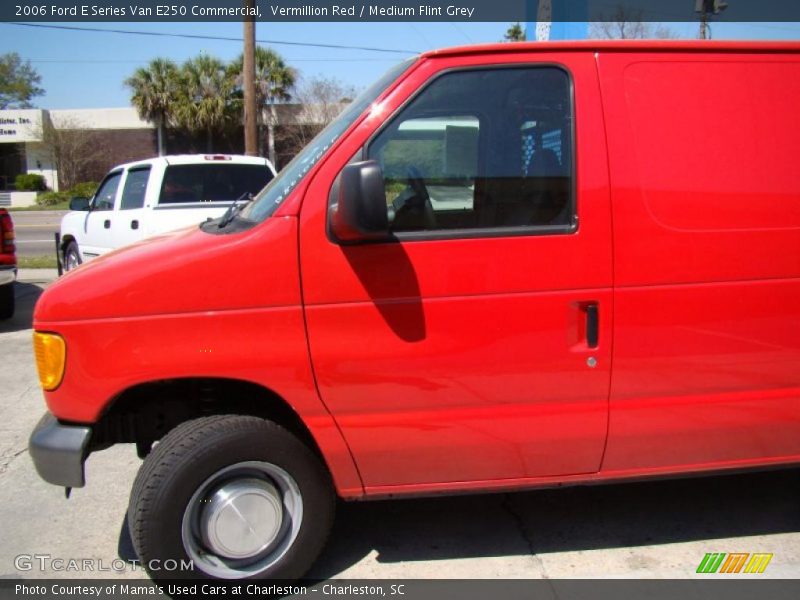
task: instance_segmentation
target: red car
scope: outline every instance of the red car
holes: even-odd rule
[[[128,515],[134,546],[145,566],[185,560],[195,576],[227,579],[301,576],[317,556],[332,524],[335,497],[353,500],[471,491],[506,490],[800,463],[800,170],[796,167],[800,122],[800,43],[673,42],[504,43],[431,52],[398,65],[363,93],[246,207],[213,221],[113,252],[64,276],[40,296],[34,318],[37,363],[49,411],[32,435],[29,449],[42,478],[62,486],[83,486],[86,456],[115,443],[134,443],[145,460],[133,488]]]
[[[17,268],[14,226],[8,211],[4,208],[0,208],[0,319],[8,319],[13,316],[15,308],[14,282],[16,278]]]

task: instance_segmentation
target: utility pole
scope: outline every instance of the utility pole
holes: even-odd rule
[[[700,14],[700,27],[698,37],[702,40],[710,39],[711,36],[710,25],[711,16],[719,14],[728,7],[728,3],[721,0],[696,0],[695,11]]]
[[[708,39],[708,14],[704,8],[700,15],[700,20],[699,39],[704,40]]]
[[[249,16],[254,14],[254,0],[244,0],[244,5],[248,10],[248,14],[244,17],[243,28],[244,39],[243,62],[244,119],[245,154],[249,156],[256,156],[258,152],[257,135],[257,110],[255,88],[255,16]]]

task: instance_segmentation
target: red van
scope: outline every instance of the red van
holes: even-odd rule
[[[42,295],[35,310],[35,350],[49,412],[31,435],[30,452],[43,479],[65,487],[84,486],[84,463],[90,453],[117,443],[134,443],[144,462],[133,488],[128,516],[134,546],[145,566],[164,559],[193,560],[193,576],[228,579],[301,576],[315,559],[332,524],[335,497],[351,500],[470,491],[494,491],[800,463],[800,111],[800,43],[582,42],[487,45],[430,52],[396,66],[361,95],[246,207],[214,221],[113,252],[67,274]]]

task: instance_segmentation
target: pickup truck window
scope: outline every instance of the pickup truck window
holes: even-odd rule
[[[145,194],[151,170],[149,166],[148,167],[129,169],[123,188],[120,209],[125,210],[141,208],[144,206]]]
[[[101,184],[93,199],[92,210],[99,211],[113,210],[118,187],[122,173],[120,170],[109,174]]]
[[[160,194],[159,205],[174,204],[220,202],[228,202],[243,198],[248,194],[256,195],[272,178],[272,173],[266,165],[250,164],[212,163],[204,164],[174,164],[166,167]]]
[[[405,106],[369,144],[367,155],[381,164],[386,185],[387,209],[392,230],[396,232],[513,228],[534,233],[565,233],[573,230],[575,211],[572,181],[572,111],[570,78],[562,68],[547,66],[526,66],[509,68],[482,68],[447,72],[435,79]]]
[[[242,219],[253,222],[260,222],[273,214],[288,195],[337,140],[391,84],[415,62],[417,58],[411,58],[393,67],[349,104],[339,116],[324,129],[280,171],[278,175],[257,197],[254,202],[245,207],[239,215]]]

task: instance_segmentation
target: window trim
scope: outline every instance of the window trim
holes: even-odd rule
[[[401,232],[391,232],[387,239],[365,240],[347,244],[352,245],[446,240],[555,235],[573,235],[579,231],[578,199],[577,194],[578,162],[576,141],[576,110],[574,77],[565,64],[554,62],[520,62],[491,64],[469,65],[447,68],[437,72],[400,104],[379,128],[375,130],[348,164],[354,160],[367,160],[370,146],[381,133],[392,125],[402,112],[434,83],[440,78],[451,73],[492,70],[554,68],[563,72],[567,76],[570,111],[570,132],[569,136],[571,167],[570,203],[572,215],[572,222],[566,225],[532,226],[488,227]],[[338,174],[328,195],[328,206],[326,212],[326,231],[328,239],[338,245],[342,245],[332,234],[330,227],[331,204],[335,196],[334,192],[338,187]]]

